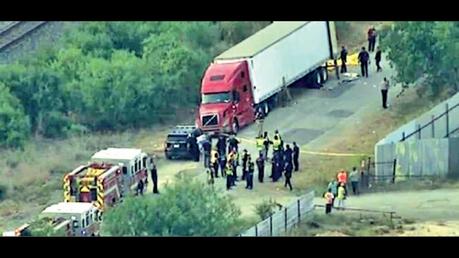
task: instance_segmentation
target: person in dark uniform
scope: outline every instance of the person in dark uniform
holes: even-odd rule
[[[365,49],[365,47],[362,47],[362,49],[359,54],[358,57],[358,59],[360,63],[361,67],[362,77],[367,77],[368,79],[368,68],[369,54]]]
[[[194,135],[190,134],[189,133],[187,140],[188,149],[195,162],[199,162],[199,158],[200,154],[199,155],[199,150],[196,138]]]
[[[278,154],[277,153],[273,159],[273,182],[277,182],[281,176],[281,175],[283,168],[281,167],[280,156],[282,155]]]
[[[236,152],[238,152],[238,144],[241,142],[234,136],[236,135],[231,135],[228,141],[228,152],[230,152],[234,149],[236,149]]]
[[[203,153],[204,159],[204,167],[206,168],[210,168],[211,149],[212,147],[210,142],[207,138],[202,144]]]
[[[216,151],[214,154],[214,156],[211,163],[212,169],[214,171],[212,171],[215,178],[218,178],[218,172],[220,161],[219,162],[220,158],[219,155]]]
[[[158,187],[158,181],[157,170],[156,166],[153,161],[153,158],[150,158],[150,161],[152,165],[151,174],[151,176],[153,184],[153,194],[159,194]]]
[[[296,143],[297,142],[293,142],[293,157],[294,171],[298,171],[299,169],[299,156],[300,150]]]
[[[291,149],[289,144],[286,144],[286,148],[284,152],[284,162],[285,164],[292,163],[293,161],[293,153],[292,149]]]
[[[251,159],[251,157],[249,153],[247,162],[248,168],[248,170],[246,176],[246,189],[252,190],[253,188],[253,183],[254,167],[254,163]]]
[[[136,191],[136,195],[143,195],[144,185],[144,184],[143,180],[139,180],[138,184],[137,185]]]
[[[227,163],[226,156],[220,156],[220,161],[219,159],[220,165],[221,175],[222,177],[226,177],[225,168]]]
[[[248,159],[250,155],[250,153],[249,155],[246,149],[243,150],[242,159],[242,180],[246,180],[247,170],[247,165]]]
[[[292,190],[291,180],[292,174],[293,166],[292,162],[288,162],[290,163],[286,163],[285,172],[285,182],[284,187],[287,187],[287,184],[289,187],[291,192]]]
[[[227,190],[230,190],[233,185],[233,175],[232,170],[233,168],[231,163],[229,162],[228,162],[225,167],[226,181],[226,186]]]
[[[265,148],[263,158],[264,160],[268,161],[269,158],[268,157],[269,145],[272,144],[272,140],[271,142],[268,135],[268,133],[269,132],[265,131],[263,136],[264,140],[264,142],[263,143]]]
[[[347,61],[347,57],[348,53],[346,48],[344,47],[346,46],[342,46],[342,49],[340,53],[340,57],[342,64],[341,63],[341,68],[340,72],[343,73],[347,73],[347,67],[346,65]]]
[[[258,170],[258,181],[261,183],[263,183],[264,177],[264,160],[262,156],[259,156],[256,160],[256,162]]]
[[[375,55],[375,61],[377,68],[377,72],[382,71],[382,69],[380,65],[381,59],[381,51],[379,45],[377,48],[377,51]]]
[[[217,142],[217,149],[220,157],[222,157],[226,156],[226,140],[225,136],[221,135],[220,136]]]

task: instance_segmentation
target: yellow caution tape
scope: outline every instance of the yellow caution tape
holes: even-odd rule
[[[311,151],[304,149],[300,148],[300,153],[308,154],[313,155],[333,156],[340,156],[344,157],[349,156],[347,157],[358,156],[369,156],[369,154],[355,153],[345,153],[327,152],[321,152]],[[248,139],[242,138],[238,138],[243,142],[244,142],[252,144],[256,144],[256,142],[257,141]]]

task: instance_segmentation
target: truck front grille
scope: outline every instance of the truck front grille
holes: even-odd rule
[[[218,125],[218,115],[216,114],[212,114],[214,115],[206,115],[202,117],[202,125],[203,127],[208,126],[213,126]]]

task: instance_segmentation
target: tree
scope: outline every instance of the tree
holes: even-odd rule
[[[459,56],[459,22],[397,22],[389,29],[383,32],[381,40],[381,44],[386,52],[391,64],[395,66],[398,72],[397,81],[407,85],[413,83],[418,79],[425,76],[432,92],[435,95],[441,91],[445,86],[452,86],[457,92],[458,88],[457,78],[458,68],[455,61]]]
[[[30,129],[30,124],[27,116],[24,114],[23,109],[18,99],[10,93],[9,89],[2,83],[0,83],[0,146],[14,147],[15,148],[23,146],[25,142],[29,135]]]
[[[238,234],[240,223],[240,211],[231,200],[229,197],[207,185],[196,181],[184,176],[178,176],[176,182],[172,185],[167,185],[159,197],[140,197],[128,198],[120,205],[108,211],[104,218],[102,229],[105,234],[117,236],[229,236]]]

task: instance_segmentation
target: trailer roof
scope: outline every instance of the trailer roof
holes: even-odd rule
[[[42,213],[61,213],[76,214],[80,214],[90,210],[94,208],[93,204],[91,203],[77,202],[60,202],[62,203],[54,204],[46,208]]]
[[[92,159],[111,160],[131,160],[136,158],[137,157],[142,153],[141,149],[125,148],[107,148],[109,149],[102,150],[96,153],[92,156]]]
[[[215,60],[236,59],[240,58],[251,57],[262,51],[273,44],[300,28],[308,23],[307,21],[298,21],[290,22],[285,21],[281,22],[274,22],[231,48],[227,50],[215,58]]]

